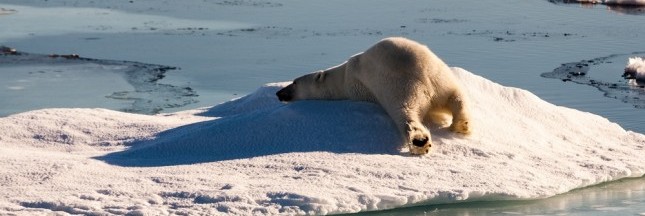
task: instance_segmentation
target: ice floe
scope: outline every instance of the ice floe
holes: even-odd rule
[[[325,214],[380,210],[415,205],[485,200],[509,200],[545,198],[578,188],[627,177],[642,177],[645,173],[645,135],[628,131],[600,116],[551,104],[522,89],[505,87],[459,68],[452,68],[472,99],[474,132],[468,137],[456,136],[441,126],[429,125],[434,143],[432,151],[426,156],[411,156],[396,149],[397,132],[383,110],[372,103],[345,101],[304,101],[287,104],[279,103],[274,95],[275,91],[288,83],[269,84],[248,95],[213,107],[152,116],[97,109],[46,109],[27,112],[0,118],[0,214],[45,214],[54,212],[76,214],[204,214],[208,215],[295,214]]]

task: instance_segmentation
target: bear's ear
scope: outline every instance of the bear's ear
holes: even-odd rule
[[[325,74],[324,72],[320,72],[316,73],[316,74],[314,78],[316,82],[322,82],[324,80]]]

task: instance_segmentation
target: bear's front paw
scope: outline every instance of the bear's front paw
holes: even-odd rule
[[[409,152],[412,154],[417,155],[421,155],[425,154],[429,152],[431,145],[430,137],[422,134],[412,135],[410,146],[409,144]]]
[[[456,133],[465,134],[470,134],[471,132],[469,124],[470,123],[466,120],[459,120],[452,123],[449,129],[454,132]]]

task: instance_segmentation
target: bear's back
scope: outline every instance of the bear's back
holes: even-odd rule
[[[405,76],[411,76],[423,74],[433,76],[435,73],[444,71],[448,66],[425,46],[415,41],[400,37],[390,37],[380,41],[364,52],[362,58],[373,64],[377,64],[382,68],[386,67],[389,71],[401,73],[406,73]]]

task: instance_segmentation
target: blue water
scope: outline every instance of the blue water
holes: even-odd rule
[[[157,1],[89,1],[55,0],[46,1],[26,0],[0,0],[0,44],[28,53],[43,54],[78,54],[83,57],[104,60],[118,60],[178,67],[165,73],[159,84],[191,89],[190,102],[154,109],[162,113],[214,105],[251,92],[264,83],[290,80],[302,74],[336,65],[386,36],[406,36],[426,44],[451,66],[458,66],[501,84],[526,89],[552,103],[601,115],[629,130],[645,133],[645,110],[612,97],[592,86],[539,77],[543,73],[552,71],[562,64],[601,57],[645,51],[645,15],[638,10],[602,6],[554,3],[540,0],[526,1],[502,0],[478,1],[398,1],[372,0],[352,1],[336,0],[314,1],[208,1],[194,0],[161,2]],[[0,89],[0,116],[46,107],[99,107],[127,110],[131,102],[107,97],[116,93],[133,91],[126,78],[114,80],[123,74],[108,68],[100,75],[81,70],[64,68],[52,73],[40,73],[42,66],[31,64],[5,64],[0,55]],[[586,215],[643,214],[643,185],[645,179],[640,178],[628,184],[613,183],[538,201],[470,203],[417,207],[380,213],[385,215],[522,214],[561,214]],[[619,82],[629,54],[592,69],[589,75],[611,82]],[[58,85],[51,84],[50,75],[57,79],[67,76],[70,82]],[[157,101],[168,96],[144,95],[139,97]],[[89,83],[89,87],[79,88],[80,83]],[[69,91],[75,87],[81,91]]]

